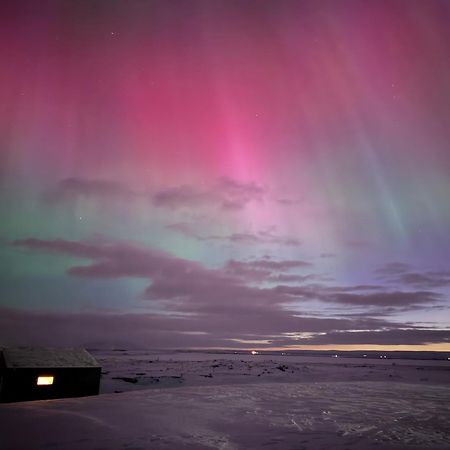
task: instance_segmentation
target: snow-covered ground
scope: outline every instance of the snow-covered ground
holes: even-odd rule
[[[63,450],[80,449],[256,449],[356,450],[371,449],[450,449],[450,363],[426,361],[395,362],[305,358],[264,356],[179,354],[159,355],[147,352],[127,352],[102,352],[95,355],[103,367],[102,394],[95,397],[30,402],[0,405],[0,449],[59,449]]]
[[[103,351],[93,353],[103,368],[101,392],[106,393],[120,392],[132,390],[167,387],[220,385],[229,384],[248,384],[274,382],[395,381],[424,385],[435,384],[450,384],[450,360],[418,360],[343,358],[270,355],[191,353],[168,353],[162,354],[143,351]]]

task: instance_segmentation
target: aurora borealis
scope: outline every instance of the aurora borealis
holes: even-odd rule
[[[66,345],[129,345],[137,347],[304,348],[394,348],[450,350],[450,3],[444,0],[237,1],[154,1],[140,0],[18,1],[0,3],[0,209],[1,215],[0,344],[60,343]]]

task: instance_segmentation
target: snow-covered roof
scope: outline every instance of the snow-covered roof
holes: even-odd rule
[[[93,356],[88,353],[85,349],[77,348],[58,348],[36,347],[17,347],[15,348],[6,348],[2,349],[3,357],[6,368],[69,368],[92,367],[99,367],[99,365]]]

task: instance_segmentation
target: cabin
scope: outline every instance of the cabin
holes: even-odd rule
[[[0,349],[0,402],[11,402],[97,395],[99,391],[101,372],[101,368],[95,358],[84,349],[74,348],[50,348],[18,347]]]

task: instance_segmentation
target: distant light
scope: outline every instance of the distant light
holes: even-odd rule
[[[334,355],[331,356],[335,358],[336,358],[339,356],[336,354]]]
[[[251,354],[253,355],[257,355],[258,353],[258,352],[253,350],[252,352],[251,350]]]
[[[363,357],[367,357],[367,354],[364,354]]]
[[[52,376],[39,376],[37,379],[37,385],[52,385],[54,380],[54,377]]]

